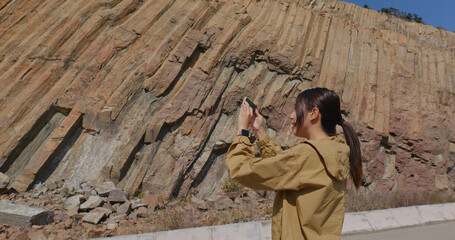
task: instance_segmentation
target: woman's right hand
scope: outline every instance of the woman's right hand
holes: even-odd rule
[[[265,124],[264,119],[260,114],[257,108],[256,108],[253,116],[250,123],[257,136],[258,139],[261,139],[265,137],[266,135],[265,128]]]

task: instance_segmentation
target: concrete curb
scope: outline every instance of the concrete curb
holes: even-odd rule
[[[455,203],[448,203],[446,204],[424,205],[362,212],[350,213],[346,213],[343,226],[342,235],[357,233],[420,225],[438,222],[455,220]],[[241,240],[271,240],[271,221],[261,221],[259,222],[253,222],[214,226],[195,228],[135,235],[118,236],[109,238],[98,238],[114,240],[120,239],[125,240],[165,240],[180,239],[217,240],[228,240],[232,239]]]
[[[455,203],[426,205],[388,209],[362,212],[352,213],[346,213],[343,228],[343,233],[344,235],[348,234],[389,229],[413,226],[443,221],[455,220]]]

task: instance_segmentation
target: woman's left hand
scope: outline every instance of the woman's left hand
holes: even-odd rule
[[[243,129],[248,130],[248,126],[252,117],[253,117],[253,110],[246,101],[245,98],[244,99],[241,105],[240,112],[238,118],[238,128],[239,130]]]

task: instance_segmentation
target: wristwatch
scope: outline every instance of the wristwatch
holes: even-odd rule
[[[238,130],[237,135],[238,136],[244,136],[249,137],[250,135],[249,131],[244,129],[240,129],[242,130]]]

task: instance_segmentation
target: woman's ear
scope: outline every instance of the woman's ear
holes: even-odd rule
[[[318,108],[314,107],[309,113],[309,117],[311,121],[316,120],[318,119],[320,115],[319,110]]]

